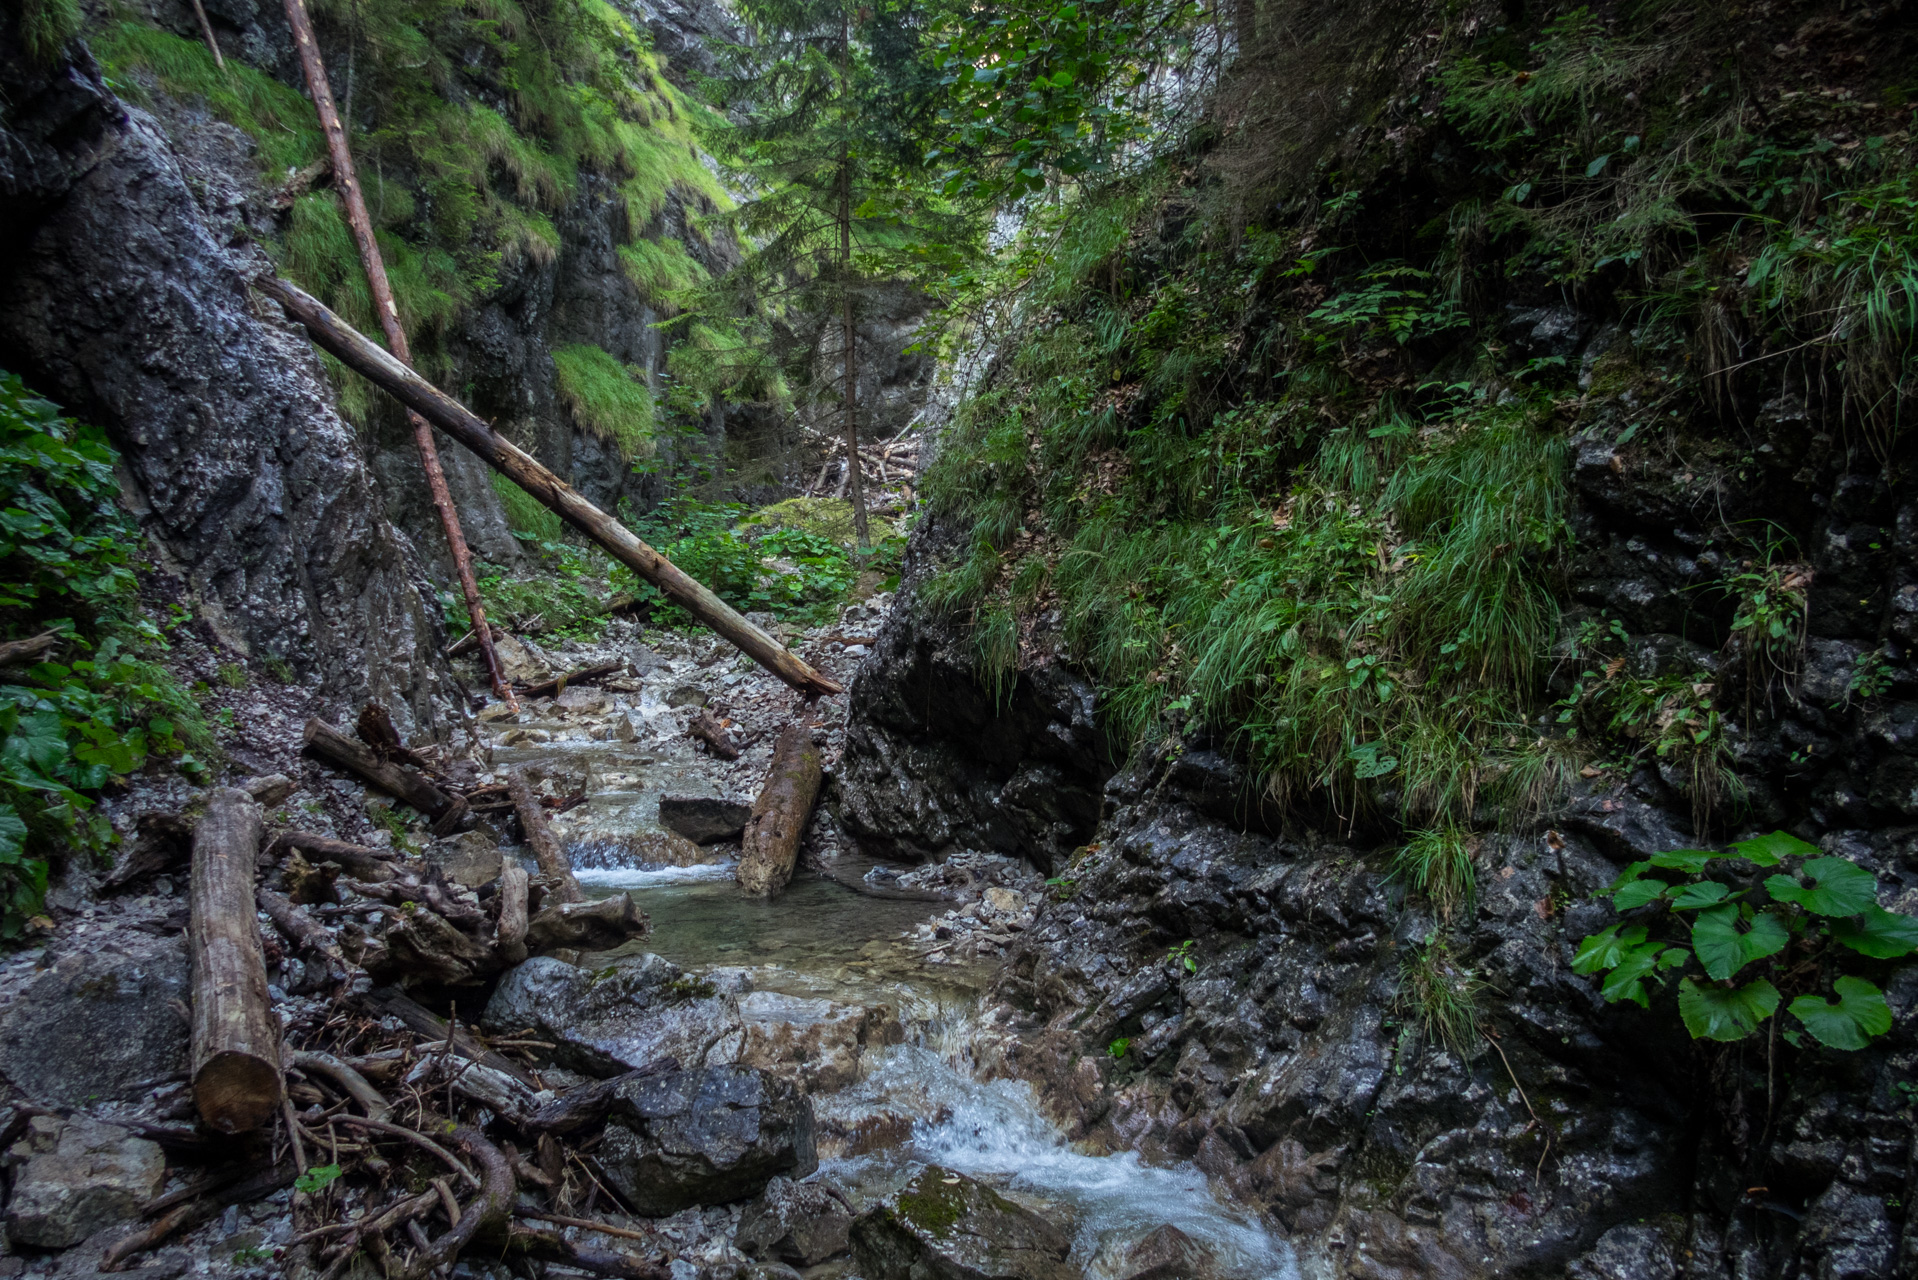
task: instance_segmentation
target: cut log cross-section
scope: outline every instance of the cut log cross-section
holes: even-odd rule
[[[255,867],[263,834],[259,806],[242,789],[217,788],[195,832],[191,874],[190,931],[192,1010],[191,1058],[193,1098],[206,1125],[223,1133],[236,1133],[258,1128],[278,1111],[282,1095],[279,1024],[271,1006],[256,910]]]
[[[580,494],[544,465],[500,435],[478,417],[340,319],[315,298],[287,282],[269,275],[255,279],[256,287],[280,303],[288,315],[304,326],[317,344],[459,442],[709,627],[809,699],[845,692],[838,682],[807,664]]]
[[[802,834],[812,812],[822,781],[822,757],[805,726],[790,724],[781,732],[776,744],[766,783],[757,800],[742,840],[742,851],[735,875],[744,892],[757,896],[771,896],[783,889],[792,876]]]

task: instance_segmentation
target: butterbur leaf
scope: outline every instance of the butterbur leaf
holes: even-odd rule
[[[1624,928],[1617,923],[1600,932],[1585,938],[1576,951],[1573,963],[1574,972],[1584,974],[1613,969],[1645,942],[1648,930],[1643,926]]]
[[[1811,856],[1820,852],[1817,847],[1781,831],[1775,831],[1770,834],[1735,843],[1731,846],[1739,855],[1761,866],[1777,866],[1786,856]]]
[[[1655,854],[1649,861],[1649,865],[1662,868],[1674,869],[1695,875],[1702,872],[1709,861],[1722,855],[1703,850],[1675,850]]]
[[[1731,895],[1731,888],[1719,882],[1706,880],[1686,885],[1675,895],[1672,906],[1679,911],[1705,908],[1725,902]]]
[[[1658,968],[1662,970],[1681,967],[1692,958],[1692,952],[1684,948],[1673,947],[1665,950],[1659,959]]]
[[[1712,978],[1722,981],[1727,980],[1748,963],[1778,953],[1787,945],[1789,934],[1782,922],[1770,912],[1757,913],[1750,922],[1750,931],[1741,931],[1739,907],[1728,904],[1703,910],[1694,921],[1692,935],[1693,949],[1701,964]]]
[[[1610,1004],[1629,999],[1643,1007],[1649,1007],[1649,998],[1643,979],[1654,972],[1657,958],[1655,952],[1648,950],[1633,954],[1608,974],[1601,987],[1601,997]]]
[[[1624,886],[1638,880],[1652,864],[1648,861],[1639,861],[1631,864],[1604,890],[1608,894],[1616,893]]]
[[[1641,879],[1629,883],[1612,896],[1615,908],[1622,912],[1640,907],[1663,898],[1670,886],[1664,882],[1654,879]]]
[[[1845,975],[1835,980],[1834,987],[1839,999],[1834,1003],[1815,995],[1800,996],[1791,1003],[1789,1010],[1815,1038],[1829,1047],[1844,1050],[1861,1049],[1873,1038],[1891,1030],[1893,1018],[1881,990],[1868,981]]]
[[[1900,958],[1918,950],[1918,919],[1871,905],[1858,919],[1835,921],[1831,927],[1832,937],[1839,943],[1866,956],[1882,959]]]
[[[1790,875],[1773,875],[1766,880],[1766,887],[1775,900],[1797,904],[1818,915],[1841,917],[1858,915],[1875,902],[1876,882],[1870,873],[1843,858],[1823,857],[1809,860],[1803,865],[1803,873],[1814,882],[1808,887]]]
[[[1687,977],[1680,982],[1679,1009],[1687,1029],[1694,1038],[1728,1042],[1743,1039],[1757,1029],[1758,1024],[1775,1012],[1781,997],[1771,982],[1761,979],[1733,988],[1705,985]]]

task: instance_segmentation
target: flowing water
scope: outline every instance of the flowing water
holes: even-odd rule
[[[908,1041],[876,1055],[861,1081],[839,1094],[815,1100],[824,1115],[903,1117],[908,1138],[876,1151],[821,1162],[859,1208],[896,1191],[922,1163],[960,1171],[1072,1228],[1075,1261],[1090,1277],[1116,1277],[1127,1248],[1168,1222],[1214,1252],[1221,1279],[1297,1280],[1291,1249],[1253,1216],[1214,1197],[1203,1174],[1189,1165],[1153,1167],[1134,1154],[1094,1155],[1075,1149],[1042,1110],[1030,1086],[1010,1080],[981,1080],[974,1074],[969,1049],[974,1015],[992,970],[981,965],[930,972],[903,934],[938,909],[931,903],[875,900],[802,872],[785,894],[771,904],[743,898],[730,881],[730,864],[708,868],[637,870],[602,869],[588,877],[604,892],[627,890],[652,919],[655,932],[631,950],[651,950],[695,972],[744,969],[753,988],[850,1003],[887,1003],[899,1013]]]

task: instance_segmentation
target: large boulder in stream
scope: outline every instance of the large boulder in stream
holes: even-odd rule
[[[679,1068],[746,1065],[792,1080],[810,1094],[842,1089],[858,1079],[866,1050],[898,1042],[903,1036],[892,1010],[745,989],[741,977],[733,974],[726,986],[686,972],[656,954],[624,958],[593,971],[545,957],[532,958],[505,975],[487,1008],[482,1025],[499,1032],[534,1028],[540,1038],[555,1043],[555,1056],[564,1066],[606,1077],[670,1058]]]
[[[865,1280],[1080,1280],[1077,1272],[1066,1263],[1071,1249],[1071,1236],[1042,1215],[1012,1201],[965,1175],[936,1165],[925,1167],[895,1196],[855,1220],[850,1233],[855,1260]]]
[[[671,1072],[622,1081],[614,1091],[608,1123],[597,1156],[614,1188],[643,1216],[664,1216],[689,1207],[738,1200],[761,1192],[776,1175],[806,1177],[817,1169],[811,1103],[791,1082],[746,1067],[722,1066],[703,1069]]]

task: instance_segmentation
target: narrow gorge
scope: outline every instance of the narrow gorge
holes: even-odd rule
[[[1918,389],[1918,14],[1900,0],[1759,0],[1681,5],[1280,0],[883,0],[0,0],[0,1277],[754,1280],[1880,1280],[1918,1273],[1918,502],[1905,400]],[[406,413],[425,406],[475,576],[480,634]],[[308,75],[326,75],[351,173],[329,148]],[[405,337],[416,380],[374,349]]]

